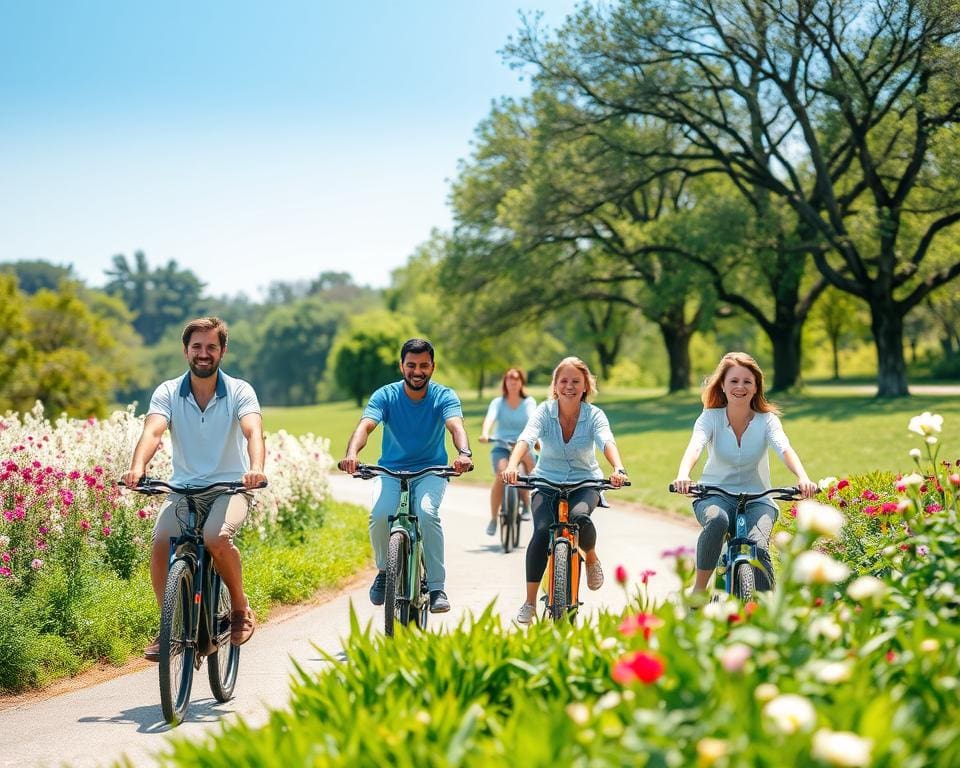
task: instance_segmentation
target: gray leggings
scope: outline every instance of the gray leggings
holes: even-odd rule
[[[711,570],[717,566],[724,538],[730,526],[730,522],[736,509],[736,502],[726,497],[718,496],[712,496],[694,501],[693,506],[696,518],[703,527],[697,543],[696,566],[699,570]],[[762,501],[755,501],[747,503],[744,515],[746,519],[747,538],[756,544],[761,551],[761,561],[768,561],[769,538],[780,510]]]

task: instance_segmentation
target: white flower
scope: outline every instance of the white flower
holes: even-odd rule
[[[881,580],[869,575],[865,575],[858,578],[847,587],[847,593],[850,598],[858,602],[862,602],[868,600],[876,598],[881,598],[886,592],[886,585]]]
[[[826,490],[830,487],[837,482],[837,478],[833,476],[828,476],[818,481],[818,487],[822,490]]]
[[[604,650],[610,650],[617,647],[617,640],[613,637],[605,637],[600,643],[599,647]]]
[[[923,484],[925,479],[923,476],[915,472],[901,478],[899,483],[904,486],[913,486],[911,485],[919,486]]]
[[[814,734],[812,744],[812,756],[833,766],[841,766],[847,768],[856,768],[869,765],[871,757],[872,745],[872,740],[859,737],[855,733],[843,731],[839,732],[822,729]]]
[[[724,596],[719,600],[713,600],[704,606],[701,611],[701,615],[709,619],[726,621],[732,616],[739,612],[739,605],[738,600]]]
[[[761,683],[754,689],[754,697],[761,702],[767,702],[775,698],[779,693],[777,686],[771,683]]]
[[[835,584],[849,577],[850,569],[844,564],[837,561],[825,554],[814,550],[803,551],[798,555],[794,564],[793,574],[797,581],[804,584]]]
[[[571,720],[578,726],[583,726],[590,720],[590,710],[583,702],[575,702],[570,704],[566,707],[566,711]]]
[[[925,442],[930,445],[934,445],[939,441],[936,437],[931,435],[925,438]]]
[[[934,638],[925,638],[919,645],[920,650],[925,653],[933,653],[939,650],[940,644],[938,640]]]
[[[619,692],[615,691],[609,691],[598,699],[595,703],[593,708],[595,712],[600,712],[617,707],[621,703],[622,698]]]
[[[920,416],[916,416],[911,419],[909,423],[908,429],[913,432],[922,436],[926,436],[942,432],[943,417],[929,412],[923,412]]]
[[[798,529],[802,531],[808,531],[822,536],[835,537],[840,531],[844,522],[844,517],[835,507],[809,499],[804,499],[798,503],[797,508],[796,521]]]
[[[773,535],[773,543],[777,549],[784,552],[788,550],[793,537],[786,531],[782,530]]]
[[[699,740],[696,747],[698,759],[697,766],[710,766],[728,753],[729,749],[727,742],[722,740],[708,737]]]
[[[921,456],[921,452],[918,448],[914,448],[909,451],[909,455],[913,458],[918,460]]]
[[[5,535],[0,535],[0,549],[5,549],[9,546],[10,541],[9,537]]]
[[[826,615],[816,617],[811,621],[807,629],[810,639],[815,640],[820,637],[833,641],[838,640],[842,635],[842,629],[832,616]]]
[[[810,664],[811,671],[818,681],[830,684],[835,684],[849,680],[852,675],[852,667],[850,663],[845,661],[837,661],[827,662],[821,661]]]
[[[784,694],[778,696],[767,703],[763,709],[763,713],[770,726],[780,733],[789,734],[812,730],[816,720],[816,712],[810,701],[805,697],[794,694]]]

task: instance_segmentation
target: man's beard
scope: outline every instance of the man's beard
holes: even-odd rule
[[[190,361],[189,367],[192,374],[197,377],[203,379],[208,378],[216,374],[219,368],[219,363],[212,363],[209,368],[201,368],[196,364]]]
[[[419,391],[423,389],[427,386],[430,381],[430,376],[424,377],[420,383],[416,383],[412,380],[412,376],[405,376],[404,380],[406,384],[411,390],[415,391]]]

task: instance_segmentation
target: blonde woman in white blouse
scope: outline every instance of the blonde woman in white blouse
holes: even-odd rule
[[[705,447],[709,455],[699,482],[722,487],[729,492],[760,492],[771,487],[767,448],[773,448],[789,470],[797,477],[797,484],[804,498],[814,495],[818,488],[808,477],[796,452],[791,446],[779,419],[779,410],[764,397],[762,372],[754,359],[744,352],[730,352],[722,358],[717,368],[707,381],[701,397],[705,408],[694,425],[692,437],[681,460],[674,485],[679,493],[687,493],[691,484],[690,475]],[[713,576],[736,503],[726,497],[712,496],[694,501],[694,512],[703,529],[697,543],[695,592],[705,591]],[[747,537],[758,545],[760,557],[769,565],[769,539],[779,511],[773,500],[763,499],[746,504]]]

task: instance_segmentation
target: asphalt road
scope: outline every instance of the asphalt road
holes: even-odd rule
[[[196,674],[191,705],[185,721],[174,730],[164,725],[160,711],[156,665],[151,665],[91,686],[40,701],[9,706],[0,711],[0,766],[34,767],[75,766],[109,766],[126,754],[135,766],[153,765],[171,737],[197,739],[218,731],[221,723],[241,718],[253,725],[265,723],[269,710],[283,707],[288,698],[288,688],[295,662],[308,671],[322,671],[327,664],[316,648],[336,656],[348,631],[349,606],[352,601],[362,623],[382,624],[382,612],[369,603],[367,592],[374,570],[326,601],[262,625],[242,653],[239,679],[234,700],[222,705],[211,696],[204,669]],[[488,514],[487,490],[453,480],[441,508],[446,538],[447,590],[453,607],[451,613],[430,617],[431,629],[455,626],[468,612],[479,613],[493,598],[504,622],[509,622],[524,599],[524,543],[529,536],[529,523],[524,523],[520,550],[503,555],[497,538],[483,534]],[[615,566],[622,563],[632,575],[648,568],[658,571],[651,581],[652,592],[662,599],[678,588],[677,581],[659,554],[665,549],[695,542],[697,524],[617,502],[615,492],[607,495],[614,507],[595,512],[599,532],[598,551],[608,579],[599,592],[582,594],[587,614],[601,607],[622,608],[625,597],[613,578]],[[339,474],[331,478],[331,491],[336,498],[367,505],[371,485]]]

